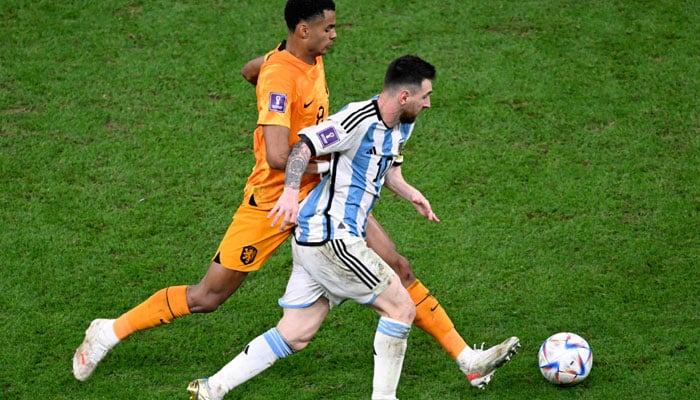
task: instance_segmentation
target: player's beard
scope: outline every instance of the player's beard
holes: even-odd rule
[[[400,117],[400,122],[404,124],[411,124],[415,122],[416,118],[417,117],[413,115],[403,114]]]

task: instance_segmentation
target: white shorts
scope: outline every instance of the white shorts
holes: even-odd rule
[[[361,304],[371,304],[391,283],[395,275],[394,271],[373,251],[368,247],[362,238],[334,239],[320,246],[301,246],[292,239],[293,269],[284,296],[278,300],[281,307],[288,308],[304,308],[313,304],[322,296],[328,298],[332,305],[338,305],[349,299]]]

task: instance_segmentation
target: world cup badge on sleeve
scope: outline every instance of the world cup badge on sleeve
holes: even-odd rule
[[[286,109],[287,97],[285,93],[279,93],[271,92],[269,99],[269,111],[281,113],[285,113]]]
[[[330,126],[330,127],[324,129],[318,132],[317,135],[320,140],[322,145],[324,148],[328,147],[337,142],[340,141],[340,138],[336,131],[334,127]]]

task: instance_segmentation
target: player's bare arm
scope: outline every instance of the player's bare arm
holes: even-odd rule
[[[284,170],[286,166],[288,156],[290,152],[289,138],[290,130],[286,126],[266,125],[263,128],[263,137],[265,142],[266,156],[266,160],[270,167],[274,169]]]
[[[287,162],[291,148],[289,145],[289,129],[283,126],[278,126],[268,125],[263,127],[263,132],[266,148],[266,160],[270,167],[274,169],[284,170],[287,166]],[[309,174],[321,174],[329,171],[329,164],[327,157],[311,160],[308,162],[304,173]]]
[[[275,226],[281,218],[280,230],[284,230],[288,225],[295,224],[299,207],[299,191],[303,174],[304,174],[311,157],[311,150],[303,141],[299,141],[292,149],[288,157],[287,165],[285,171],[285,186],[282,194],[273,208],[268,214],[267,218],[274,218],[270,226]]]
[[[289,188],[298,190],[300,187],[302,176],[305,172],[311,156],[311,152],[307,144],[301,141],[300,140],[292,149],[289,155],[285,173],[285,189]]]
[[[411,202],[419,213],[423,216],[434,222],[440,222],[439,218],[433,212],[429,202],[420,191],[405,181],[401,170],[401,166],[393,166],[386,174],[384,186],[401,197]]]
[[[240,72],[244,79],[253,85],[257,85],[257,82],[260,70],[264,61],[264,56],[260,56],[247,62],[241,70]]]

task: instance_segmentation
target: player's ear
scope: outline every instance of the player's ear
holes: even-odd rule
[[[403,89],[399,91],[399,102],[401,105],[405,105],[409,96],[410,96],[410,93],[408,89]]]
[[[307,39],[309,35],[309,25],[304,22],[300,22],[297,26],[297,32],[299,36],[303,39]]]

